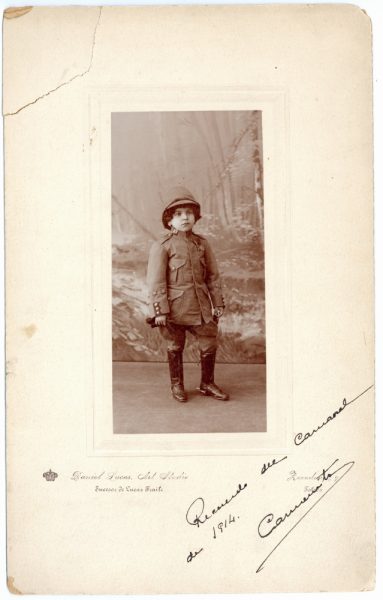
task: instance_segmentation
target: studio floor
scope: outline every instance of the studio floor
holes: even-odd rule
[[[199,383],[200,371],[199,365],[189,363],[184,365],[185,388],[189,398],[188,403],[180,403],[173,399],[170,392],[169,376],[167,363],[113,362],[113,403],[114,433],[119,434],[144,433],[202,433],[225,432],[266,432],[266,366],[257,364],[216,364],[215,382],[229,394],[231,399],[227,402],[218,401],[201,395],[196,389]]]

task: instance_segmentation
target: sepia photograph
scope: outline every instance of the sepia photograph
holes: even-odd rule
[[[260,110],[214,111],[122,112],[111,113],[112,240],[113,430],[115,434],[152,433],[267,432],[264,219],[262,114]]]

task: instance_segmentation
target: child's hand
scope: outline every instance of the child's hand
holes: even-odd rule
[[[217,307],[219,306],[215,307],[213,313],[214,317],[219,318],[223,315],[224,309],[225,308],[221,306]]]
[[[155,316],[155,324],[158,326],[166,326],[166,315]]]

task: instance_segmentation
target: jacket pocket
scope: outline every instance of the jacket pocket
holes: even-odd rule
[[[168,289],[168,297],[170,309],[170,318],[174,317],[179,316],[182,311],[184,300],[184,290],[174,289]]]
[[[176,289],[169,289],[168,292],[168,297],[169,301],[172,301],[180,297],[184,294],[184,290]]]
[[[182,275],[180,269],[184,266],[186,262],[186,258],[172,258],[169,262],[169,282],[172,283],[178,283],[183,280],[182,279]]]

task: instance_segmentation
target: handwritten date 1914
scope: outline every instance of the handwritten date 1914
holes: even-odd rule
[[[222,534],[223,532],[228,526],[236,521],[236,517],[229,514],[229,517],[223,521],[219,523],[218,523],[217,527],[213,526],[213,538],[216,539],[217,537],[217,529]],[[238,516],[237,519],[239,518]]]

